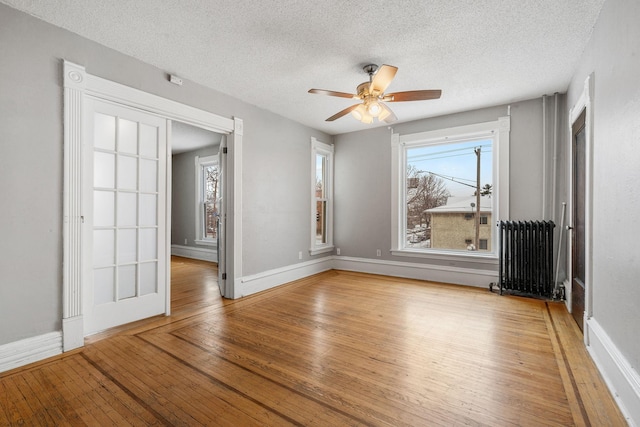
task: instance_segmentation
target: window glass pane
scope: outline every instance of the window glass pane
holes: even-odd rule
[[[94,272],[94,280],[93,284],[94,288],[94,304],[98,305],[106,303],[113,302],[115,298],[114,273],[115,270],[112,266],[111,268],[95,269]]]
[[[157,196],[152,194],[139,194],[139,225],[144,226],[153,226],[157,225]]]
[[[451,250],[486,250],[490,247],[492,202],[491,198],[493,184],[492,139],[414,146],[406,149],[406,212],[405,225],[406,237],[404,247],[409,248]],[[480,203],[477,207],[476,193],[479,189],[480,195]],[[486,240],[484,249],[480,247],[480,239]]]
[[[96,190],[94,193],[94,227],[112,226],[114,225],[115,209],[115,201],[114,203],[115,193],[111,191],[100,191]]]
[[[155,260],[157,257],[157,228],[149,228],[147,229],[140,229],[140,260],[142,261]]]
[[[204,200],[203,207],[204,211],[203,215],[204,219],[204,238],[217,238],[217,225],[216,221],[218,212],[217,211],[217,200],[219,196],[218,178],[219,178],[217,165],[203,166],[203,176]]]
[[[326,156],[318,154],[316,157],[316,198],[326,198],[325,192],[326,160]]]
[[[93,230],[93,263],[94,267],[99,267],[113,265],[115,261],[115,231],[111,229],[106,230]]]
[[[137,229],[120,229],[117,231],[118,247],[118,263],[122,264],[126,263],[137,262]]]
[[[95,147],[113,151],[115,150],[115,117],[97,113],[94,114],[94,143]]]
[[[118,267],[118,300],[121,300],[137,296],[136,295],[136,265],[130,265],[126,266]]]
[[[120,118],[118,121],[118,152],[124,152],[133,154],[137,154],[137,146],[138,138],[137,123],[124,119]]]
[[[140,191],[147,192],[157,192],[157,165],[158,161],[154,160],[140,159],[140,183],[139,187]]]
[[[118,158],[117,176],[118,188],[123,189],[136,190],[138,181],[137,172],[138,167],[137,164],[137,158],[128,156],[123,156],[119,155]]]
[[[158,292],[157,291],[157,267],[158,269],[157,262],[152,262],[146,263],[139,264],[140,276],[140,295],[146,295]]]
[[[115,188],[115,157],[113,154],[98,152],[94,152],[94,187],[103,188]]]
[[[137,225],[137,197],[136,193],[119,192],[117,199],[117,216],[118,226],[133,226]]]
[[[139,126],[140,130],[140,148],[139,146],[140,155],[147,157],[156,158],[158,157],[158,128],[154,127],[142,123],[141,122]]]
[[[316,244],[323,244],[327,243],[326,220],[326,215],[327,201],[316,201]]]

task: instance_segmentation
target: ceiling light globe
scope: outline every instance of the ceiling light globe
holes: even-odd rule
[[[383,108],[381,112],[379,113],[378,118],[379,121],[383,121],[390,116],[391,112],[388,108]]]
[[[360,105],[351,111],[352,116],[357,119],[357,120],[362,121],[365,115],[367,115],[367,112],[365,108],[361,103]]]
[[[367,112],[373,117],[377,117],[380,113],[382,109],[379,103],[375,101],[369,103],[367,108]]]

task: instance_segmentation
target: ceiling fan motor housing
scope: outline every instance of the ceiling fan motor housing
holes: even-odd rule
[[[363,99],[369,95],[370,95],[369,88],[370,90],[370,82],[366,81],[368,82],[364,82],[357,86],[357,92],[358,98]]]

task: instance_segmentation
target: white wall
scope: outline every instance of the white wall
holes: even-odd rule
[[[88,73],[227,117],[238,117],[244,119],[243,195],[244,213],[242,223],[244,231],[244,275],[282,267],[299,261],[298,251],[309,247],[310,204],[304,197],[308,190],[311,136],[331,144],[331,137],[267,111],[187,81],[180,87],[168,83],[166,72],[0,4],[0,142],[1,146],[0,165],[0,224],[2,231],[0,242],[0,345],[61,330],[62,312],[62,247],[63,119],[62,58],[85,66]]]
[[[640,27],[638,23],[640,4],[637,0],[608,0],[604,5],[590,41],[584,53],[567,93],[567,107],[574,105],[582,92],[585,79],[590,75],[592,80],[593,130],[593,211],[592,267],[593,317],[587,323],[589,337],[597,348],[596,341],[611,340],[606,350],[619,357],[616,367],[605,371],[604,376],[615,383],[616,370],[622,366],[628,369],[626,376],[635,381],[635,401],[632,394],[627,394],[627,409],[633,413],[636,425],[640,425],[640,333],[640,253],[639,249],[640,233],[640,46]],[[602,366],[606,366],[606,353],[595,354]],[[625,388],[622,383],[615,386]],[[621,388],[619,394],[626,395]]]

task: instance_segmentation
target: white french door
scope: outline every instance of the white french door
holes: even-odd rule
[[[167,123],[165,118],[122,106],[93,99],[86,99],[84,159],[86,185],[83,200],[85,216],[83,301],[84,313],[84,335],[166,312],[167,303],[166,250],[166,209]]]

